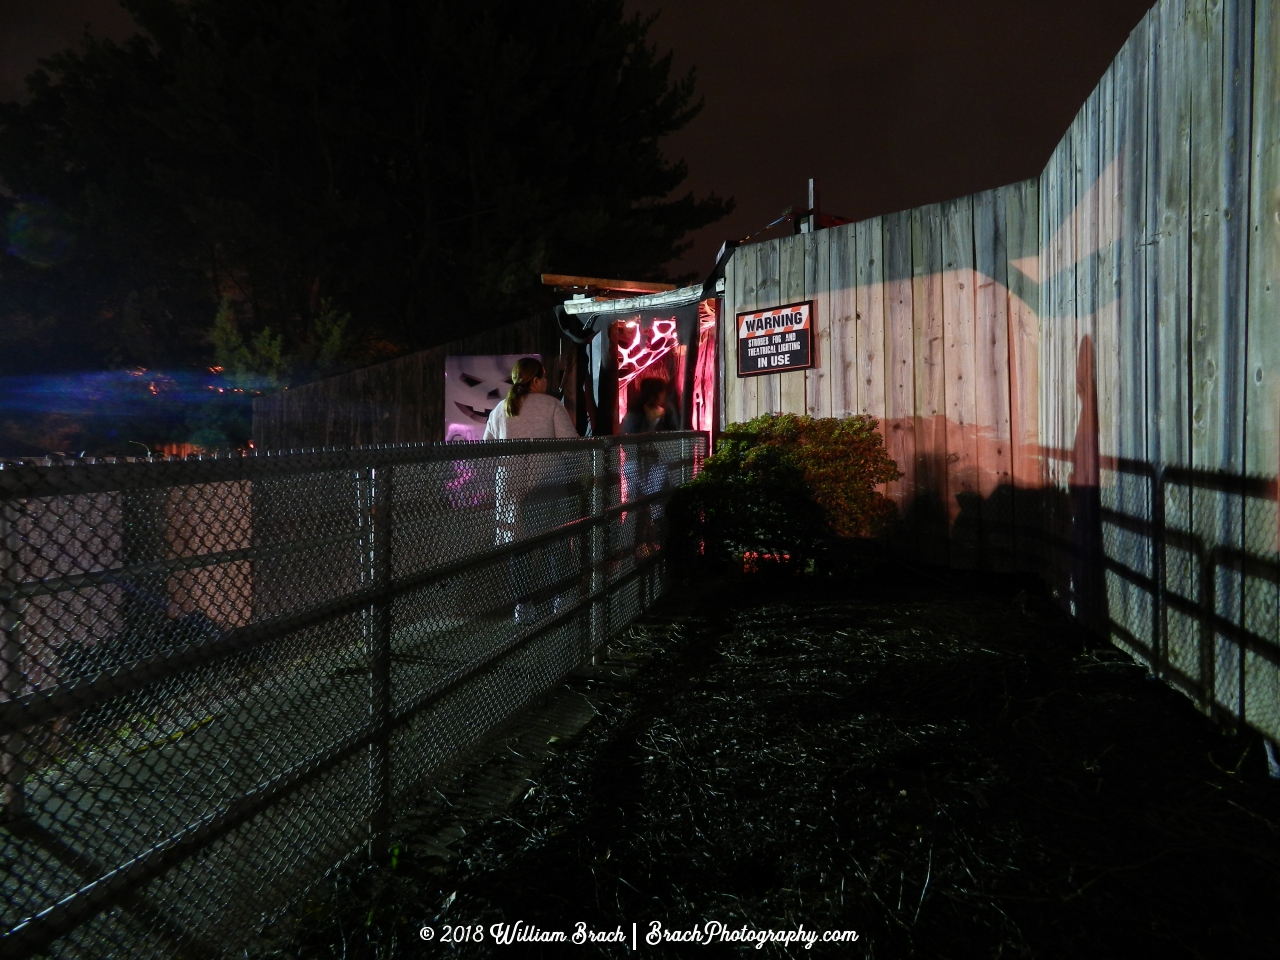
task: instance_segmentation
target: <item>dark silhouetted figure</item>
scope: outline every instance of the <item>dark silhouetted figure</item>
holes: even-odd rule
[[[1080,411],[1072,452],[1072,471],[1069,483],[1074,550],[1071,566],[1072,597],[1075,607],[1074,614],[1089,628],[1105,634],[1108,630],[1104,580],[1100,482],[1099,426],[1095,356],[1092,338],[1086,335],[1081,340],[1076,365],[1076,389],[1080,404]]]

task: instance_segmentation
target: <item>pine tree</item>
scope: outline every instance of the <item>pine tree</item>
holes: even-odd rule
[[[278,343],[271,362],[296,374],[341,361],[348,365],[438,343],[544,309],[549,299],[537,278],[544,270],[654,279],[684,247],[684,235],[721,217],[731,205],[720,198],[679,195],[686,167],[663,157],[661,141],[697,114],[693,75],[672,78],[671,60],[648,41],[649,21],[625,14],[621,0],[467,0],[122,0],[141,30],[124,44],[92,39],[51,59],[30,79],[28,103],[0,105],[0,172],[11,241],[0,259],[0,338],[24,343],[26,367],[209,362],[216,314],[231,302],[243,343]]]

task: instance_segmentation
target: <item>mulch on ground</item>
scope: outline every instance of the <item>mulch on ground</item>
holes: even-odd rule
[[[1280,782],[1269,780],[1259,739],[1224,732],[1128,657],[1075,628],[1029,580],[906,570],[885,558],[836,578],[752,576],[673,591],[636,629],[621,649],[648,666],[602,687],[589,676],[575,680],[598,714],[575,737],[546,745],[547,759],[505,810],[488,809],[452,832],[444,855],[435,841],[451,814],[445,802],[401,826],[394,866],[348,871],[303,910],[270,954],[289,957],[535,956],[622,956],[630,945],[423,944],[418,928],[520,921],[545,930],[639,928],[641,940],[653,919],[674,930],[716,919],[732,929],[857,930],[855,945],[766,947],[753,956],[980,957],[1275,957],[1274,921],[1280,914]],[[641,956],[744,956],[752,945],[641,944]]]

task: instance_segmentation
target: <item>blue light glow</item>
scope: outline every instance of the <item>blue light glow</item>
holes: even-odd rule
[[[143,368],[63,374],[0,377],[0,431],[12,438],[52,450],[104,450],[127,444],[136,456],[139,443],[149,449],[185,444],[207,450],[241,446],[247,443],[251,421],[251,401],[262,389],[241,378],[226,378],[219,369],[163,371]]]
[[[6,222],[6,253],[34,266],[44,268],[53,266],[65,259],[72,248],[74,239],[70,221],[50,204],[39,200],[23,200],[11,211]]]

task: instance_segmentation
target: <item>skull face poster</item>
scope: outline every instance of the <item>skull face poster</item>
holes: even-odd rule
[[[509,379],[513,365],[523,356],[537,356],[528,354],[509,355],[453,356],[445,357],[445,441],[477,441],[482,438],[489,413],[505,399],[510,385]]]

